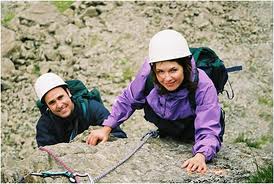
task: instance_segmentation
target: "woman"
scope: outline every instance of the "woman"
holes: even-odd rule
[[[163,30],[154,35],[149,44],[149,59],[146,60],[136,77],[122,93],[113,105],[111,115],[103,122],[104,128],[92,131],[87,140],[88,144],[96,145],[99,141],[103,142],[107,141],[109,133],[111,130],[125,121],[132,115],[135,110],[143,108],[145,112],[145,119],[155,124],[159,129],[160,137],[169,136],[185,140],[196,140],[192,150],[194,156],[183,163],[182,167],[189,171],[195,171],[203,173],[207,170],[206,162],[212,159],[220,149],[221,145],[221,108],[218,102],[218,98],[216,90],[212,82],[205,72],[195,67],[195,62],[192,56],[185,38],[179,33],[173,30]],[[147,90],[147,86],[146,81],[149,81],[150,72],[154,81],[154,85],[151,90]],[[191,96],[194,96],[195,104],[194,109],[191,101]]]

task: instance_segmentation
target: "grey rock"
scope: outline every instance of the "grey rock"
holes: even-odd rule
[[[43,74],[48,72],[51,71],[53,72],[56,71],[57,66],[58,67],[54,61],[42,61],[40,62],[39,63],[40,73]]]
[[[82,19],[85,17],[96,17],[98,14],[97,8],[93,7],[90,7],[86,9],[80,16],[81,20]]]
[[[91,59],[79,59],[78,63],[79,62],[80,69],[85,70],[87,70],[87,72],[89,68],[88,68],[90,64],[92,61]]]
[[[62,169],[44,153],[38,152],[35,140],[35,124],[41,113],[35,106],[36,97],[33,90],[33,85],[37,76],[50,70],[62,76],[66,79],[80,79],[91,89],[96,86],[100,89],[105,106],[110,110],[113,103],[122,90],[127,87],[129,81],[123,80],[123,71],[130,67],[135,75],[148,53],[148,43],[153,34],[164,28],[173,28],[183,33],[191,47],[207,46],[213,49],[224,62],[226,66],[244,65],[244,70],[238,73],[228,74],[235,94],[234,100],[228,100],[225,95],[219,95],[219,99],[223,108],[226,112],[226,123],[225,142],[213,162],[208,163],[209,171],[206,175],[188,174],[180,168],[182,161],[191,157],[191,145],[163,139],[152,139],[128,161],[104,178],[100,182],[218,182],[228,183],[233,182],[244,182],[247,177],[256,170],[255,159],[258,165],[263,166],[273,154],[272,143],[272,86],[273,50],[272,38],[273,34],[272,8],[273,4],[269,1],[223,2],[218,1],[198,2],[185,1],[167,2],[103,2],[77,1],[69,8],[67,13],[61,13],[49,2],[4,2],[12,6],[6,6],[17,14],[7,26],[8,30],[12,30],[15,34],[12,43],[18,46],[9,45],[8,54],[1,57],[10,59],[16,69],[7,76],[1,75],[1,175],[2,182],[18,182],[19,177],[35,171],[56,170]],[[58,145],[50,147],[70,166],[80,172],[86,171],[93,176],[97,176],[107,168],[115,164],[134,148],[143,134],[154,125],[144,122],[143,111],[137,111],[121,126],[129,135],[128,140],[114,140],[98,147],[91,148],[84,144],[86,134],[71,144]],[[47,182],[57,183],[68,182],[66,177],[44,178],[27,176],[27,182]],[[243,133],[245,138],[258,142],[265,141],[260,148],[251,148],[244,142],[235,144],[235,141]],[[79,17],[91,7],[97,9],[100,15]],[[86,153],[78,153],[77,150],[81,150]],[[229,86],[224,87],[230,91]],[[2,36],[2,41],[6,38]]]
[[[152,182],[156,183],[163,182],[210,182],[243,182],[248,172],[254,167],[252,161],[253,157],[247,157],[248,150],[235,152],[232,151],[240,148],[233,146],[224,147],[217,158],[213,162],[208,164],[208,171],[205,175],[194,174],[190,174],[181,168],[182,162],[191,156],[191,145],[187,144],[181,146],[182,143],[167,139],[156,139],[150,138],[142,148],[138,151],[127,161],[115,170],[98,181],[101,182],[114,183],[127,182]],[[114,139],[110,142],[100,144],[95,147],[77,141],[69,144],[65,143],[45,147],[50,150],[62,160],[66,165],[79,173],[89,173],[93,178],[97,177],[114,166],[130,154],[140,143],[139,139]],[[6,178],[13,178],[10,182],[15,182],[27,172],[36,172],[49,170],[54,171],[63,171],[63,166],[59,164],[51,156],[47,156],[47,153],[37,149],[32,155],[26,158],[19,163],[20,167],[16,166],[18,168],[13,170],[6,168],[2,168]],[[67,177],[45,179],[35,176],[27,176],[24,181],[29,182],[35,181],[44,182],[67,182]],[[81,182],[89,182],[88,178],[81,178]],[[247,160],[252,160],[248,165]],[[246,157],[244,162],[242,157]]]
[[[207,27],[209,24],[210,26],[210,21],[208,13],[202,12],[204,13],[197,13],[197,14],[194,20],[196,25],[201,29]]]
[[[1,61],[1,76],[6,77],[10,76],[15,68],[14,64],[10,59],[6,58],[2,58]]]
[[[54,61],[58,61],[60,59],[60,55],[58,50],[54,48],[54,43],[53,43],[49,45],[44,45],[40,47],[40,57],[44,57],[47,60]]]
[[[63,18],[59,13],[55,6],[54,6],[50,3],[45,2],[39,3],[35,2],[37,3],[31,3],[31,4],[28,10],[25,11],[20,14],[21,24],[29,26],[32,26],[36,24],[47,26],[51,23],[56,21],[58,19],[63,19],[58,21],[60,21],[64,20]]]
[[[90,44],[87,42],[86,41],[90,39],[89,35],[90,33],[90,29],[88,28],[83,28],[79,30],[78,31],[73,33],[71,39],[71,46],[74,47],[82,47],[82,48],[86,46],[90,46],[86,44]]]
[[[61,45],[66,44],[64,43],[70,44],[72,40],[72,38],[71,38],[73,34],[78,32],[79,28],[75,25],[73,24],[69,24],[64,27],[61,27],[57,28],[57,29],[54,36],[59,44]]]
[[[9,85],[8,83],[1,80],[1,92],[6,90],[11,89],[10,83]],[[3,124],[3,121],[2,122]]]
[[[47,33],[46,34],[46,30],[42,29],[39,24],[36,24],[36,25],[29,27],[25,26],[19,27],[23,30],[20,30],[25,34],[22,34],[18,35],[20,40],[23,42],[27,41],[25,40],[40,41],[44,41],[46,37]]]
[[[59,53],[59,54],[61,57],[62,58],[66,60],[71,60],[73,58],[73,54],[72,49],[70,46],[64,45],[59,47],[57,48],[59,49],[57,49]]]
[[[54,34],[57,28],[58,28],[58,24],[55,22],[54,22],[50,24],[48,28],[48,32]]]
[[[1,53],[2,57],[6,56],[16,48],[16,33],[13,31],[8,29],[3,26],[1,26],[1,39],[2,37],[1,44]]]

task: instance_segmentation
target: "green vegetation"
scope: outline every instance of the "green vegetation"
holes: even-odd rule
[[[40,75],[40,68],[38,64],[34,64],[32,71],[33,73],[34,74],[38,76]]]
[[[11,11],[7,12],[4,16],[4,17],[1,21],[1,22],[4,26],[8,26],[6,25],[15,17],[15,13],[13,12],[9,12]]]
[[[272,163],[268,163],[263,167],[257,167],[257,171],[248,178],[247,181],[249,183],[273,183],[273,165]]]
[[[258,97],[258,100],[259,104],[268,105],[266,106],[272,107],[273,106],[273,102],[272,98],[266,97],[268,96],[262,96]]]
[[[123,81],[132,80],[132,78],[134,75],[134,71],[132,65],[130,65],[130,61],[126,58],[124,59],[123,59],[116,61],[116,64],[114,65],[122,66],[122,73]]]
[[[74,0],[69,0],[71,1],[53,1],[52,3],[56,6],[58,10],[62,13],[70,7],[73,2],[74,4]]]
[[[255,73],[256,73],[257,68],[254,66],[249,66],[249,68],[250,72]]]
[[[100,40],[98,36],[96,35],[92,35],[90,38],[90,46],[92,47],[96,45]]]
[[[272,122],[273,118],[272,120],[272,114],[269,113],[271,112],[260,112],[259,115],[259,117],[263,118],[266,122]]]
[[[128,80],[132,80],[132,78],[134,74],[134,72],[132,68],[131,67],[127,67],[123,69],[123,79],[124,81]]]
[[[235,140],[234,142],[237,143],[241,143],[239,142],[246,143],[247,146],[250,147],[257,148],[261,148],[261,146],[265,144],[273,138],[269,136],[263,136],[257,140],[253,140],[248,138],[243,134],[245,133],[241,133]]]
[[[126,59],[122,59],[116,62],[117,65],[122,65],[122,66],[127,64],[128,63],[130,62]]]

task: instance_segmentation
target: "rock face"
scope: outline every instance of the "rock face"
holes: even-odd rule
[[[114,2],[76,1],[65,12],[60,13],[51,2],[1,2],[2,18],[11,10],[16,15],[10,22],[1,27],[1,173],[2,182],[18,182],[23,175],[26,182],[68,182],[66,177],[43,178],[25,175],[31,172],[51,171],[62,171],[63,168],[59,166],[43,152],[38,150],[35,140],[35,126],[40,114],[35,105],[36,98],[33,88],[34,82],[39,75],[51,71],[57,73],[65,79],[81,79],[90,89],[96,87],[100,89],[105,106],[110,109],[113,102],[138,71],[148,53],[148,44],[151,37],[157,32],[163,29],[172,28],[182,33],[191,47],[207,46],[213,49],[224,62],[226,66],[243,65],[243,72],[228,74],[235,94],[234,100],[229,101],[224,94],[219,96],[220,102],[226,113],[226,127],[223,146],[215,159],[208,164],[209,171],[204,175],[186,173],[181,167],[181,162],[191,157],[191,145],[168,139],[150,139],[132,158],[98,182],[245,182],[246,177],[256,170],[255,162],[260,165],[272,159],[272,132],[273,128],[272,117],[272,88],[273,41],[272,2],[138,2]],[[152,124],[145,122],[141,111],[136,111],[133,116],[122,125],[130,138],[117,140],[93,147],[83,144],[88,132],[79,135],[74,143],[49,146],[68,166],[81,173],[87,172],[94,178],[125,157],[136,145],[144,133],[155,128]],[[250,143],[260,146],[250,147]],[[229,84],[225,88],[230,92]]]
[[[1,38],[2,36],[1,45],[1,52],[2,56],[5,56],[13,50],[16,46],[16,33],[13,31],[8,29],[3,26],[1,26]]]
[[[162,182],[167,183],[174,182],[178,183],[199,182],[213,183],[218,182],[224,183],[231,182],[235,183],[244,181],[248,174],[255,169],[253,163],[254,159],[251,155],[258,155],[251,150],[245,149],[240,151],[243,146],[232,145],[224,146],[222,151],[214,161],[208,164],[208,172],[204,174],[186,173],[181,167],[183,161],[191,156],[191,144],[186,144],[168,139],[150,138],[142,148],[133,155],[130,159],[97,182],[110,183],[126,183],[139,182],[144,183],[149,182],[158,183]],[[139,139],[130,138],[128,139],[121,139],[112,141],[93,147],[81,142],[74,142],[69,144],[63,143],[45,148],[52,152],[69,167],[79,173],[89,173],[94,179],[100,176],[100,175],[114,166],[130,154],[141,142]],[[37,150],[29,157],[18,163],[16,169],[12,171],[4,169],[5,174],[3,179],[7,182],[16,182],[24,176],[24,182],[63,183],[68,182],[68,178],[64,177],[48,177],[44,178],[27,174],[31,172],[49,171],[65,171],[64,167],[57,162],[54,158],[50,156],[45,152]],[[89,182],[87,177],[80,178],[82,182]]]

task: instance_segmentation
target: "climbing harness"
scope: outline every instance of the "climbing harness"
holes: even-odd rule
[[[74,170],[70,168],[59,158],[50,150],[44,147],[39,147],[39,150],[47,152],[50,156],[54,158],[54,159],[58,164],[66,169],[66,171],[61,172],[57,172],[47,171],[39,173],[30,173],[30,175],[45,177],[58,176],[66,176],[69,180],[70,182],[75,183],[80,183],[79,178],[80,177],[88,177],[91,184],[99,181],[101,179],[124,163],[140,149],[146,142],[150,137],[155,138],[157,138],[159,134],[159,130],[153,130],[155,131],[150,131],[143,136],[140,140],[141,141],[132,152],[131,152],[123,159],[115,165],[112,167],[108,169],[101,174],[93,178],[87,173],[83,173],[83,174],[75,172]]]

